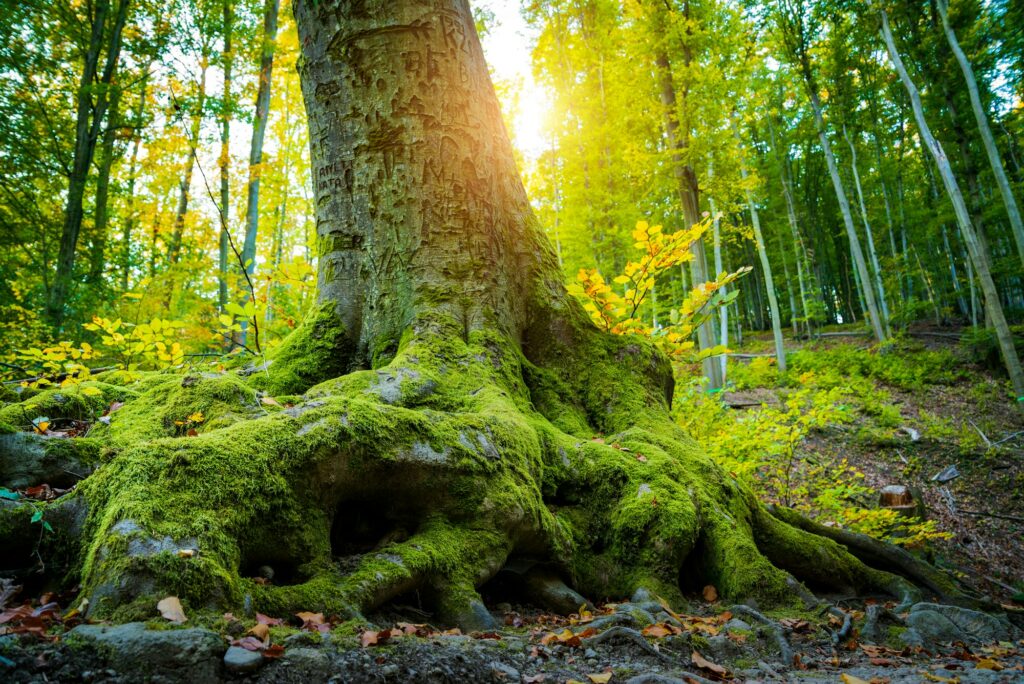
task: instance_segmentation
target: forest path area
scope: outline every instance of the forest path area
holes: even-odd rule
[[[791,377],[806,372],[821,374],[826,366],[855,391],[847,397],[849,421],[809,432],[797,455],[807,464],[841,464],[844,460],[863,477],[860,482],[869,491],[853,493],[851,503],[874,509],[884,487],[899,486],[909,488],[916,512],[923,511],[947,537],[931,539],[927,557],[1003,604],[1024,601],[1024,411],[1012,404],[996,351],[982,343],[960,342],[971,331],[916,325],[891,351],[881,352],[853,327],[829,327],[827,336],[812,340],[786,338],[786,348],[796,361]],[[732,363],[746,366],[735,374],[740,388],[724,394],[725,403],[742,407],[737,411],[751,411],[762,405],[779,408],[795,388],[779,381],[777,374],[750,372],[750,364],[767,359],[772,340],[768,334],[748,335]]]

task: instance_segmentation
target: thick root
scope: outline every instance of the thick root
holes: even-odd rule
[[[563,612],[575,611],[586,599],[627,597],[639,589],[672,602],[710,582],[726,598],[775,606],[813,598],[793,577],[816,589],[888,593],[903,598],[920,596],[913,584],[885,569],[905,574],[948,601],[959,596],[936,572],[861,540],[849,540],[784,513],[768,514],[747,487],[709,461],[667,416],[672,381],[663,357],[644,344],[583,329],[559,330],[525,355],[503,335],[488,330],[467,331],[459,322],[440,317],[417,322],[386,368],[350,373],[267,405],[252,386],[274,387],[273,368],[249,375],[178,376],[156,373],[137,384],[138,397],[111,416],[109,428],[95,430],[110,454],[78,490],[90,513],[68,538],[82,541],[77,553],[69,552],[90,602],[90,616],[133,619],[151,616],[156,598],[174,593],[192,610],[245,609],[278,614],[309,609],[358,618],[415,591],[442,621],[477,630],[494,626],[478,591],[507,564],[526,569],[523,594]],[[284,383],[290,390],[316,376],[291,369]],[[180,429],[197,410],[204,413],[191,430]]]

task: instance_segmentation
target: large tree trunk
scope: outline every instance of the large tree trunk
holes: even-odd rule
[[[152,615],[156,599],[174,593],[190,608],[249,609],[274,614],[304,610],[359,616],[407,592],[417,591],[439,620],[477,629],[494,624],[477,591],[510,559],[529,560],[590,596],[624,596],[643,586],[669,599],[681,598],[680,581],[713,584],[728,598],[755,597],[766,605],[793,602],[798,588],[789,572],[821,586],[856,592],[882,590],[908,599],[920,594],[909,582],[878,567],[897,569],[942,598],[962,599],[951,580],[910,557],[856,537],[836,543],[791,513],[766,511],[745,485],[709,461],[670,419],[672,376],[667,358],[642,339],[601,333],[564,289],[555,254],[529,209],[466,0],[332,2],[299,0],[294,4],[303,53],[301,78],[309,121],[320,252],[319,307],[262,368],[212,375],[156,375],[128,388],[93,382],[101,396],[83,395],[85,410],[102,410],[115,399],[125,404],[89,434],[106,447],[100,467],[74,493],[50,507],[59,541],[81,537],[81,555],[44,544],[42,557],[65,553],[89,600],[88,614],[125,620]],[[0,508],[5,549],[28,556],[33,550],[6,544],[31,532],[33,506]],[[32,397],[37,412],[60,418],[63,406],[49,392]],[[0,424],[24,422],[24,405],[0,407]],[[287,409],[262,402],[256,388],[289,397]],[[203,411],[203,423],[187,423],[194,411]]]
[[[990,269],[990,257],[986,246],[975,231],[967,206],[943,148],[933,135],[924,114],[919,91],[907,72],[896,46],[890,27],[887,12],[880,8],[882,35],[894,66],[909,95],[923,143],[933,157],[951,202],[971,259],[979,279],[986,307],[986,313],[991,319],[1009,377],[1015,393],[1019,397],[1024,397],[1024,375],[1016,349],[1012,333],[1009,328]]]

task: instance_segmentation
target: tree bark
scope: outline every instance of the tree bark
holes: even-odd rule
[[[933,157],[953,206],[963,236],[981,286],[987,313],[991,318],[1003,357],[1014,391],[1018,397],[1024,397],[1024,376],[1011,331],[1006,320],[996,287],[991,275],[989,254],[975,232],[969,212],[944,150],[932,134],[924,114],[919,91],[907,72],[896,46],[889,23],[887,12],[882,8],[880,12],[882,34],[891,60],[909,95],[913,110],[924,145]]]
[[[96,185],[94,220],[89,258],[90,263],[88,281],[91,285],[97,285],[101,282],[106,263],[106,249],[109,214],[109,193],[111,169],[114,161],[115,144],[118,127],[122,125],[120,118],[120,104],[122,93],[120,86],[115,86],[111,95],[107,118],[107,124],[104,131],[101,148]]]
[[[672,166],[685,222],[688,228],[700,222],[698,186],[695,172],[685,158],[685,151],[688,146],[688,131],[681,127],[677,114],[679,105],[674,85],[672,68],[666,51],[662,48],[655,57],[660,83],[662,104],[664,108],[665,128],[668,145],[672,152]],[[691,248],[693,257],[690,266],[694,286],[708,281],[704,242],[702,238],[694,242]],[[704,373],[708,380],[709,389],[721,389],[723,382],[720,363],[711,357],[703,360]],[[714,347],[714,332],[709,321],[697,328],[698,348],[703,351]]]
[[[887,335],[891,335],[889,308],[883,282],[881,268],[875,247],[871,225],[868,216],[857,163],[856,147],[854,141],[850,138],[844,124],[843,133],[851,152],[851,167],[860,211],[865,230],[869,255],[873,269],[874,277],[874,284],[877,289],[878,301],[880,305],[882,321]]]
[[[978,86],[971,64],[961,47],[948,18],[948,0],[936,0],[946,38],[965,78],[973,111],[989,162],[1006,209],[1022,267],[1024,267],[1024,222],[1007,176],[988,121],[988,115],[982,103]]]

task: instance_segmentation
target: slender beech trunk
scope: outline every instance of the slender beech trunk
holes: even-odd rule
[[[806,55],[802,55],[802,72],[812,109],[820,143],[826,159],[827,166],[843,219],[850,245],[851,254],[858,281],[863,290],[866,307],[865,312],[877,341],[884,342],[887,338],[884,327],[876,302],[876,297],[862,248],[853,221],[851,209],[839,171],[838,165],[829,141],[816,84],[812,74],[809,60]]]
[[[686,162],[685,153],[688,146],[688,133],[680,124],[678,118],[678,103],[672,75],[672,68],[666,51],[662,48],[655,57],[661,88],[661,99],[664,110],[666,136],[672,153],[672,168],[676,179],[685,222],[688,228],[700,222],[698,190],[696,176],[692,167]],[[690,268],[695,286],[708,280],[704,244],[700,238],[692,246],[693,257]],[[723,385],[720,362],[708,357],[703,364],[704,372],[709,382],[709,389],[719,389]],[[697,334],[699,349],[706,350],[714,347],[714,332],[709,321],[698,328]]]
[[[948,18],[948,0],[936,0],[946,38],[965,78],[973,111],[990,165],[1005,206],[1022,266],[1024,266],[1024,225],[1018,205],[1014,196],[989,124],[987,112],[981,100],[979,89],[972,66],[960,45]]]
[[[231,95],[233,59],[232,40],[234,17],[233,0],[223,0],[223,47],[222,51],[223,91],[221,130],[221,145],[219,161],[220,179],[220,208],[221,216],[218,245],[218,303],[220,312],[224,314],[229,298],[228,286],[229,234],[231,213],[230,208],[230,131],[233,114],[233,102]]]
[[[887,335],[891,335],[890,320],[890,314],[882,277],[882,271],[875,247],[871,225],[868,216],[858,168],[856,149],[854,141],[848,134],[844,124],[843,129],[843,135],[847,142],[851,152],[851,165],[855,188],[862,220],[865,230],[869,256],[873,268],[874,278],[874,284],[877,289],[878,302],[881,308],[882,321],[886,331]]]
[[[767,253],[767,244],[762,233],[758,210],[752,192],[748,189],[745,193],[753,227],[754,239],[762,269],[764,284],[767,295],[774,341],[775,353],[778,369],[783,372],[786,370],[786,358],[783,338],[781,317],[771,265]],[[741,160],[740,165],[741,177],[745,184],[748,177],[746,168]],[[739,145],[739,134],[734,125],[733,133]]]
[[[709,204],[713,219],[713,253],[716,277],[723,272],[723,263],[722,246],[720,225],[721,221],[714,199],[709,197]],[[718,308],[719,330],[718,342],[724,347],[728,347],[728,305]],[[724,386],[727,378],[727,365],[728,357],[725,353],[719,356],[722,386]],[[727,288],[723,286],[722,295],[726,294]]]
[[[68,188],[56,273],[47,303],[47,316],[51,325],[58,329],[62,326],[73,279],[77,247],[83,219],[83,202],[86,184],[99,135],[106,116],[112,79],[119,62],[123,31],[126,21],[130,0],[123,0],[119,3],[110,30],[106,31],[110,4],[110,0],[97,0],[92,18],[91,34],[84,65],[76,96],[76,120],[74,153]],[[107,36],[104,68],[97,82],[98,68],[105,35]]]
[[[264,140],[269,113],[274,57],[275,52],[279,9],[279,0],[266,0],[264,15],[263,46],[259,75],[259,82],[250,150],[246,210],[246,228],[242,254],[246,270],[252,273],[254,268],[259,220],[259,197]]]
[[[250,150],[246,208],[246,221],[244,241],[242,252],[242,268],[251,275],[255,268],[257,237],[259,226],[259,198],[264,139],[269,113],[274,57],[276,46],[279,5],[280,0],[266,0],[264,15],[263,46],[259,74],[259,82]],[[242,320],[241,344],[246,344],[248,321]]]
[[[88,280],[90,284],[97,285],[101,280],[105,266],[107,234],[109,218],[109,192],[111,169],[113,165],[117,132],[121,125],[120,116],[121,87],[111,87],[111,93],[106,125],[103,136],[97,173],[94,217],[93,237],[89,255],[90,264]]]
[[[178,200],[170,243],[168,247],[168,258],[171,265],[176,264],[179,260],[185,228],[185,224],[189,208],[191,187],[206,100],[206,87],[209,62],[209,49],[204,43],[200,60],[200,77],[196,95],[197,99],[193,110],[188,133],[187,154],[183,175],[179,188]]]
[[[995,284],[991,276],[989,255],[975,233],[970,214],[941,144],[935,139],[925,118],[919,92],[910,77],[897,50],[889,23],[887,12],[881,7],[882,35],[895,68],[909,95],[914,113],[923,142],[934,158],[944,185],[953,204],[959,225],[980,282],[987,313],[991,318],[1007,370],[1017,397],[1024,397],[1024,376],[1011,332],[1007,323]]]

